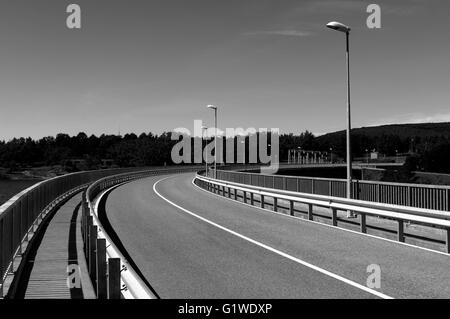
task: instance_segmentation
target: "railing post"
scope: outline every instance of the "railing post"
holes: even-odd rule
[[[450,254],[450,228],[446,228],[445,232],[446,234],[446,250],[447,254]]]
[[[235,187],[234,192],[234,198],[237,202],[238,198],[238,196],[237,193],[238,191]]]
[[[247,203],[247,192],[245,191],[243,191],[243,203]]]
[[[404,230],[404,224],[403,220],[398,220],[398,240],[399,242],[403,242],[405,241]]]
[[[449,211],[450,211],[450,189],[447,189],[446,192],[446,200],[445,198],[446,204],[446,210]]]
[[[9,226],[10,238],[10,242],[11,260],[11,264],[9,272],[11,274],[15,273],[14,272],[14,257],[15,249],[14,245],[15,229],[15,206],[12,210],[11,219],[11,223]]]
[[[4,223],[3,219],[0,219],[0,299],[1,297],[2,299],[4,291],[3,293],[4,286],[3,288],[4,281],[3,283],[4,271],[5,271],[4,266],[4,256],[3,258],[4,250],[3,232],[4,233],[3,227]]]
[[[91,227],[93,224],[93,216],[90,216],[90,214],[87,218],[87,222],[85,232],[86,230],[85,238],[86,236],[85,254],[87,261],[88,266],[89,266],[89,262],[90,256],[89,252],[90,244],[90,233]]]
[[[362,233],[366,233],[367,232],[366,219],[366,215],[363,213],[361,213],[360,216],[361,220],[360,229]]]
[[[276,197],[274,197],[273,200],[273,211],[276,212],[278,211],[278,202]]]
[[[253,207],[254,203],[254,194],[252,191],[250,194],[250,203]]]
[[[381,196],[382,198],[381,193],[381,185],[379,182],[377,185],[377,202],[381,203]]]
[[[308,204],[308,219],[312,221],[313,219],[313,206],[312,204]]]
[[[96,279],[96,254],[97,234],[97,226],[93,225],[92,225],[90,229],[90,231],[89,238],[90,236],[89,242],[90,246],[89,247],[89,253],[90,257],[89,264],[89,271],[91,278],[92,283],[95,285]]]
[[[20,248],[19,252],[21,256],[24,253],[23,248],[23,238],[26,232],[26,216],[24,216],[26,213],[26,209],[24,203],[27,201],[21,201],[19,204],[20,223],[19,228],[20,229],[19,234],[19,240]]]
[[[264,195],[260,195],[260,201],[261,199],[260,206],[262,208],[264,208]]]
[[[333,226],[337,226],[337,212],[336,208],[331,208],[332,212],[332,224]]]
[[[120,258],[109,258],[108,261],[108,299],[120,299],[121,297],[121,282],[120,277],[121,271],[120,267],[121,261],[120,263]]]
[[[96,255],[97,261],[97,286],[96,284],[97,292],[97,299],[107,299],[107,277],[106,254],[106,239],[97,239],[97,251]]]
[[[294,201],[290,201],[290,215],[293,216],[294,216]]]
[[[412,193],[411,186],[407,186],[407,204],[408,206],[412,206]]]
[[[87,203],[85,202],[83,202],[82,221],[82,230],[83,242],[83,246],[84,252],[86,252],[87,236],[87,232],[88,216],[88,212]]]

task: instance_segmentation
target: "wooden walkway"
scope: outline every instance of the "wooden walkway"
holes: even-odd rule
[[[69,288],[67,281],[68,277],[68,265],[79,265],[78,259],[84,260],[84,256],[79,256],[80,248],[81,243],[77,235],[80,228],[79,220],[81,196],[80,193],[72,198],[61,207],[50,220],[34,257],[29,260],[31,270],[24,297],[26,299],[80,299],[84,298],[83,291],[80,287]]]

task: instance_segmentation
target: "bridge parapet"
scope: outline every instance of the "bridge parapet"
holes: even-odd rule
[[[417,184],[383,182],[352,180],[352,198],[367,201],[429,209],[446,211],[450,211],[450,186]],[[217,170],[217,179],[225,181],[233,182],[256,186],[297,192],[346,198],[346,179],[304,177],[280,175],[271,175],[255,173],[230,171],[226,170]],[[209,177],[214,177],[210,170]]]
[[[82,233],[89,274],[95,290],[98,299],[104,299],[156,299],[158,296],[141,277],[136,269],[134,269],[133,264],[127,257],[126,252],[123,251],[116,245],[99,218],[98,209],[99,202],[104,194],[115,187],[128,182],[152,176],[170,174],[192,172],[199,170],[199,167],[184,167],[186,168],[153,169],[121,174],[103,178],[91,184],[88,188],[83,196],[82,211]]]
[[[18,261],[25,253],[29,243],[41,229],[42,224],[49,212],[68,196],[76,192],[79,192],[85,189],[92,183],[107,176],[122,174],[131,174],[134,172],[142,172],[145,168],[135,168],[129,168],[111,169],[73,173],[57,177],[40,182],[23,191],[12,198],[0,207],[0,299],[7,293],[16,274],[15,271]],[[153,171],[158,168],[152,168]]]
[[[312,221],[316,217],[327,220],[331,220],[331,225],[337,227],[339,222],[358,226],[361,233],[367,233],[367,229],[372,228],[377,230],[396,234],[398,241],[405,242],[405,238],[408,237],[445,245],[444,251],[450,255],[450,213],[443,211],[409,207],[398,205],[371,202],[359,200],[290,191],[273,187],[255,186],[247,183],[226,181],[197,174],[194,183],[203,189],[221,196],[253,206],[257,205],[263,209],[271,208],[276,213],[284,211],[291,216],[296,216],[297,213],[306,214],[306,218]],[[405,225],[414,224],[430,228],[438,228],[442,230],[438,239],[430,237],[420,236],[405,232]],[[367,225],[367,217],[389,220],[397,224],[396,232],[377,225]],[[337,213],[351,211],[357,214],[357,219],[351,220],[341,217]],[[329,214],[318,214],[313,208],[324,208],[329,210]]]

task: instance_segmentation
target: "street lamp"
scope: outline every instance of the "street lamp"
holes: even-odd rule
[[[214,178],[217,179],[217,106],[211,105],[209,105],[206,107],[214,110],[215,118],[215,130],[214,128],[215,134],[215,138],[214,157]]]
[[[203,139],[205,139],[206,141],[205,151],[204,152],[206,156],[205,159],[205,176],[208,176],[208,160],[206,148],[207,144],[207,141],[206,134],[208,127],[204,126],[201,127],[202,131],[202,147],[203,145]]]
[[[352,169],[351,146],[350,134],[351,128],[350,89],[350,74],[349,51],[349,41],[350,27],[338,22],[332,21],[334,22],[329,22],[326,26],[331,29],[342,32],[346,33],[346,55],[347,77],[347,130],[346,134],[347,154],[347,198],[351,199],[352,195]],[[353,213],[349,211],[347,214],[347,217],[354,217]]]

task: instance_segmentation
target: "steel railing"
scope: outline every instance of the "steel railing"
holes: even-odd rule
[[[413,207],[446,211],[450,211],[450,186],[425,185],[419,184],[396,183],[352,180],[352,198],[367,201],[389,204],[403,205]],[[244,184],[297,192],[339,197],[346,197],[346,179],[341,179],[287,176],[283,175],[272,175],[244,172],[239,172],[224,170],[217,170],[217,178],[221,180],[240,183]],[[213,171],[209,170],[209,176],[213,177]]]
[[[98,214],[97,209],[100,198],[106,191],[114,187],[130,181],[157,175],[193,172],[199,170],[198,166],[194,167],[163,169],[155,169],[110,176],[99,180],[90,185],[83,196],[82,213],[82,233],[89,274],[98,299],[153,299],[157,298],[156,293],[151,290],[130,263],[125,256],[125,252],[121,251],[107,233],[104,228]]]
[[[42,221],[50,210],[62,199],[75,190],[80,191],[90,183],[106,176],[135,171],[142,171],[143,168],[122,168],[120,169],[111,169],[73,173],[57,177],[40,182],[23,191],[12,198],[0,207],[0,299],[4,296],[5,281],[9,275],[13,275],[15,267],[14,263],[15,259],[23,254],[27,243],[31,240],[36,232],[37,232]]]
[[[296,192],[276,189],[233,182],[226,182],[221,180],[203,176],[197,174],[194,181],[196,185],[216,194],[236,200],[242,199],[243,203],[254,205],[258,203],[261,208],[272,207],[273,211],[277,212],[281,208],[287,210],[292,217],[297,212],[307,214],[308,220],[313,220],[316,215],[321,217],[330,218],[333,226],[338,226],[338,221],[349,222],[338,217],[337,211],[352,211],[360,215],[359,222],[352,221],[351,224],[357,224],[361,232],[366,233],[369,227],[366,222],[366,217],[371,216],[385,218],[397,222],[397,228],[396,232],[398,241],[404,242],[406,236],[415,237],[411,234],[405,234],[404,229],[405,223],[409,223],[443,229],[445,238],[441,240],[437,240],[423,237],[421,239],[444,243],[446,252],[450,255],[450,213],[442,211],[419,208],[407,207],[399,205],[376,203],[358,200]],[[319,215],[314,212],[314,207],[328,208],[331,212],[330,216],[325,216]],[[303,211],[295,208],[295,203],[307,204],[307,210]],[[285,201],[290,205],[283,207],[279,201]],[[389,231],[379,227],[375,229]],[[270,202],[266,201],[269,198],[273,200]]]

